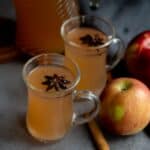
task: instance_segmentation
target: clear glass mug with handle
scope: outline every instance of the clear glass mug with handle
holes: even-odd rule
[[[16,47],[20,50],[30,55],[34,55],[45,52],[55,52],[62,53],[64,49],[63,46],[63,40],[61,39],[60,32],[60,27],[63,21],[68,18],[74,16],[79,15],[79,5],[78,0],[43,0],[45,1],[37,0],[13,0],[16,12]]]
[[[116,66],[123,56],[124,45],[120,39],[116,37],[115,29],[110,21],[104,18],[100,17],[86,15],[84,16],[80,16],[72,17],[67,20],[62,24],[61,29],[61,35],[64,41],[65,47],[65,55],[77,63],[80,69],[81,73],[81,79],[77,87],[79,89],[84,89],[91,90],[97,94],[98,96],[101,93],[106,83],[107,77],[107,71],[110,70]],[[110,55],[110,49],[112,53],[113,51],[111,58]]]
[[[79,82],[80,78],[80,72],[78,66],[65,56],[59,54],[55,54],[51,53],[52,54],[44,54],[38,55],[28,60],[23,69],[23,78],[26,84],[28,93],[28,102],[26,118],[26,122],[27,128],[30,134],[34,137],[40,141],[47,142],[52,141],[56,141],[64,137],[68,132],[72,125],[77,125],[81,124],[86,123],[92,119],[98,114],[99,110],[99,98],[94,94],[90,91],[77,91],[76,88]],[[85,110],[85,105],[89,108]]]

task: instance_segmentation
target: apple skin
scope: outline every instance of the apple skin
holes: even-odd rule
[[[138,35],[129,43],[125,53],[125,60],[128,70],[133,76],[142,81],[150,87],[150,30],[148,30],[143,32]]]
[[[107,85],[106,86],[101,96],[101,106],[100,117],[100,121],[104,127],[114,134],[123,135],[131,135],[139,132],[145,128],[148,124],[150,120],[150,92],[148,88],[145,84],[140,81],[136,79],[130,78],[120,77],[122,78],[117,78],[113,80]]]

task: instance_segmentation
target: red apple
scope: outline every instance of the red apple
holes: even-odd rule
[[[125,56],[125,61],[127,65],[127,67],[130,73],[135,77],[141,80],[147,84],[150,88],[150,30],[146,31],[145,31],[135,37],[129,44],[126,51]]]
[[[148,88],[145,84],[138,80],[131,78],[125,78],[121,77],[113,80],[107,85],[106,86],[102,94],[101,99],[101,103],[100,120],[102,124],[106,128],[113,133],[121,135],[129,135],[134,134],[142,130],[146,127],[150,120],[150,92]]]

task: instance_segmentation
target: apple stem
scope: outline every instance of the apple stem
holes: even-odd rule
[[[121,90],[124,91],[125,91],[132,87],[132,83],[131,83],[127,81],[123,84],[122,85]]]

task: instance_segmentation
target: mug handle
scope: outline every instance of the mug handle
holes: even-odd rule
[[[85,90],[81,91],[75,91],[74,96],[74,105],[77,104],[81,105],[80,106],[82,105],[83,107],[86,105],[84,105],[86,102],[89,106],[89,103],[92,103],[92,108],[91,110],[87,112],[88,111],[80,112],[78,111],[74,112],[72,121],[73,125],[78,125],[86,123],[90,121],[95,118],[99,111],[100,105],[99,97],[94,94],[93,92]],[[80,103],[84,103],[82,104]]]
[[[123,41],[119,38],[116,38],[112,39],[112,41],[110,45],[111,46],[115,46],[113,45],[117,46],[116,50],[114,49],[112,50],[116,52],[115,53],[113,56],[114,57],[112,57],[108,60],[112,63],[106,65],[106,67],[107,71],[111,71],[120,61],[123,57],[124,55],[124,45]]]

